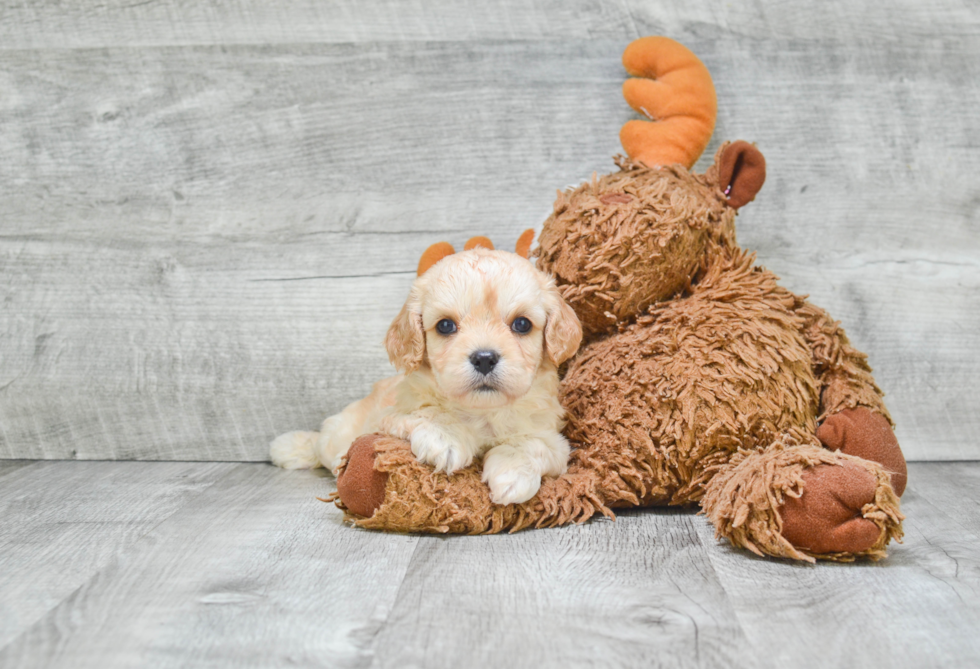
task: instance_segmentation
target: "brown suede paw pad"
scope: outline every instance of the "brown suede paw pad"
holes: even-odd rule
[[[865,467],[845,461],[842,465],[819,465],[803,472],[804,488],[801,497],[787,497],[781,510],[783,522],[782,535],[796,547],[814,554],[839,553],[860,554],[872,548],[879,538],[881,530],[875,523],[862,517],[863,506],[874,502],[877,485],[876,479]]]
[[[367,434],[356,439],[349,449],[345,465],[337,474],[337,490],[340,500],[349,512],[364,517],[371,517],[384,501],[388,473],[375,470],[374,466],[376,454],[374,447],[375,441],[383,436],[378,434]]]
[[[903,495],[907,481],[907,465],[891,425],[885,417],[865,407],[859,407],[839,412],[828,417],[817,430],[816,436],[827,449],[862,458],[880,464],[891,476],[892,487],[898,496]]]

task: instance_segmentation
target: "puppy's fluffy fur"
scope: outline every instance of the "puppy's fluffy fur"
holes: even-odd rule
[[[471,464],[475,458],[483,456],[483,475],[495,504],[520,503],[536,495],[543,475],[560,475],[566,470],[570,447],[561,433],[565,416],[558,399],[558,365],[575,353],[583,335],[577,316],[558,294],[554,280],[514,253],[477,248],[446,257],[415,280],[408,299],[388,331],[385,344],[391,360],[401,374],[376,383],[371,394],[325,420],[319,432],[290,432],[271,443],[271,461],[284,468],[312,468],[322,465],[334,472],[356,436],[379,431],[409,440],[416,458],[448,473]]]

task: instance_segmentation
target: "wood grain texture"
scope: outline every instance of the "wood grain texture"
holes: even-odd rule
[[[380,667],[506,666],[519,658],[520,666],[647,666],[666,667],[705,666],[758,667],[760,662],[713,571],[694,527],[705,522],[689,512],[625,513],[614,523],[602,520],[583,526],[496,536],[424,538],[416,551],[386,626],[375,639],[375,664]]]
[[[376,533],[343,526],[340,511],[315,499],[334,490],[333,478],[308,471],[287,472],[262,464],[61,462],[39,463],[10,474],[0,484],[0,666],[103,667],[132,666],[218,666],[439,667],[486,666],[585,667],[767,667],[886,666],[894,669],[974,665],[980,662],[980,536],[964,526],[942,493],[959,492],[958,507],[976,508],[977,490],[938,482],[980,476],[980,463],[913,463],[904,501],[906,539],[881,563],[807,565],[757,557],[714,540],[708,520],[684,510],[637,510],[571,527],[483,537],[418,537]]]
[[[40,463],[13,471],[5,468],[0,493],[0,649],[10,643],[155,527],[233,467],[229,464],[161,463],[151,469],[136,463]]]
[[[909,470],[909,476],[915,478],[915,492],[927,499],[962,527],[966,531],[980,538],[980,468],[970,461],[959,463],[913,463]]]
[[[980,131],[980,9],[958,3],[849,3],[710,6],[698,3],[505,3],[498,9],[463,3],[438,8],[422,3],[296,3],[285,9],[241,1],[230,3],[0,3],[0,186],[0,457],[265,460],[268,440],[288,429],[311,428],[390,372],[380,340],[406,293],[419,253],[432,242],[486,233],[503,246],[546,217],[556,190],[612,168],[619,126],[631,116],[620,96],[620,52],[632,36],[661,32],[684,40],[712,69],[720,96],[719,124],[708,155],[726,138],[755,140],[769,162],[769,183],[739,219],[740,240],[793,288],[841,320],[856,345],[869,353],[909,459],[980,458],[980,419],[972,407],[980,376],[977,299],[980,294],[980,190],[975,179]]]
[[[888,4],[834,0],[816,5],[799,2],[768,4],[620,0],[612,3],[555,0],[509,1],[485,4],[459,0],[438,3],[389,0],[344,0],[328,3],[303,0],[273,5],[256,0],[186,2],[182,0],[151,0],[139,2],[100,2],[85,0],[68,3],[43,0],[28,3],[5,0],[0,5],[0,49],[77,48],[162,45],[371,42],[376,41],[464,41],[482,39],[535,40],[598,38],[630,39],[649,34],[666,34],[682,40],[732,34],[753,38],[795,38],[811,40],[837,40],[845,44],[860,40],[934,40],[949,36],[975,35],[977,16],[971,4],[949,0],[896,0]],[[941,21],[948,33],[939,36],[933,26]]]
[[[505,39],[510,40],[613,37],[627,36],[633,27],[630,15],[621,5],[574,0],[543,0],[486,4],[455,0],[448,2],[403,2],[399,0],[350,0],[326,3],[309,0],[272,4],[251,0],[188,2],[181,0],[150,1],[137,3],[80,1],[66,5],[50,1],[19,3],[6,0],[0,4],[0,49],[217,44],[320,43],[394,41],[463,41],[475,39]]]
[[[346,667],[363,666],[370,661],[369,644],[386,618],[417,543],[418,538],[353,531],[341,524],[339,512],[315,498],[333,491],[333,481],[311,472],[285,472],[264,464],[227,465],[227,474],[106,565],[0,651],[0,664],[7,666],[60,666],[83,667],[173,665],[259,667],[287,665]],[[168,465],[160,463],[134,463],[150,473]]]
[[[945,473],[963,467],[975,474],[980,472],[978,463],[912,464],[908,490],[902,500],[906,535],[903,544],[891,546],[887,560],[877,563],[809,566],[755,558],[721,544],[707,554],[753,646],[776,666],[795,666],[804,652],[815,666],[968,666],[980,660],[980,644],[974,631],[980,626],[980,537],[952,521],[941,499],[932,497],[937,487],[918,488],[921,467],[934,467]],[[700,527],[705,541],[710,541],[710,528]]]
[[[35,462],[31,460],[0,460],[0,478],[1,478],[25,467],[32,466]]]

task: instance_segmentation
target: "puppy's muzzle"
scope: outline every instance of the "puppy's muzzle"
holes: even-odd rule
[[[469,359],[474,368],[481,374],[485,376],[490,374],[499,361],[500,355],[496,351],[484,350],[478,350],[471,354]]]

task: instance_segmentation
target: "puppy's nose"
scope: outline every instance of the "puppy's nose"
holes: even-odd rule
[[[496,365],[500,358],[499,354],[494,351],[484,350],[480,350],[471,354],[470,359],[471,364],[483,375],[488,375]]]

